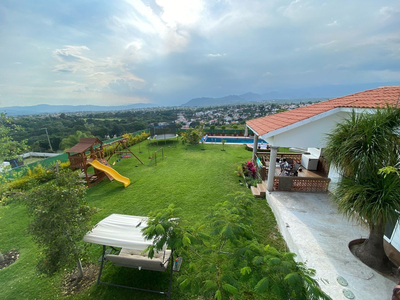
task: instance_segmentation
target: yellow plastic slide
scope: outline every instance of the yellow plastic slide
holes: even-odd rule
[[[124,184],[124,187],[126,187],[130,185],[130,179],[119,174],[117,171],[112,168],[101,163],[97,160],[93,160],[95,161],[89,162],[87,163],[93,166],[93,167],[106,173],[116,180]]]

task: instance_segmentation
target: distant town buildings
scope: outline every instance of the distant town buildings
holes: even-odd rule
[[[273,114],[281,111],[294,109],[308,105],[311,103],[299,103],[283,104],[269,103],[267,104],[257,104],[237,105],[213,107],[203,107],[187,108],[181,109],[176,118],[175,123],[179,124],[183,128],[195,127],[203,122],[206,126],[214,125],[219,126],[224,125],[243,124],[248,120]]]

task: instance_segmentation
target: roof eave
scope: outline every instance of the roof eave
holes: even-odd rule
[[[300,121],[294,123],[284,127],[274,130],[268,132],[261,135],[261,139],[262,137],[263,139],[272,137],[294,129],[296,128],[310,123],[326,117],[337,113],[341,111],[341,108],[334,108],[327,111],[318,114]]]

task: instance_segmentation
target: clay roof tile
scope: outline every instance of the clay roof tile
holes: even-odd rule
[[[254,130],[257,134],[262,135],[277,129],[282,128],[336,108],[373,108],[384,107],[387,105],[398,105],[400,94],[400,86],[393,86],[389,87],[381,87],[345,96],[332,99],[291,110],[251,120],[247,121],[246,124]]]

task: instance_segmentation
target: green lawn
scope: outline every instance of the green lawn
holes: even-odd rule
[[[24,164],[27,165],[31,163],[37,162],[38,161],[43,160],[43,158],[35,157],[31,157],[24,159]]]
[[[122,159],[113,166],[121,174],[131,179],[131,185],[125,189],[120,182],[106,180],[88,190],[87,200],[90,205],[98,208],[98,212],[92,218],[93,225],[112,213],[146,216],[150,211],[166,207],[173,202],[177,208],[182,209],[181,217],[193,223],[204,221],[211,208],[217,203],[226,200],[233,192],[242,191],[251,194],[249,190],[240,185],[234,171],[239,164],[251,158],[251,152],[245,150],[243,145],[237,146],[225,145],[226,151],[221,151],[222,145],[205,145],[205,151],[201,150],[202,146],[189,146],[186,151],[184,146],[175,142],[170,145],[153,145],[148,149],[145,142],[141,144],[141,154],[138,145],[132,147],[133,152],[145,163],[141,164],[134,158]],[[0,299],[52,299],[64,297],[60,290],[63,274],[58,274],[50,278],[38,275],[34,267],[41,252],[27,232],[29,220],[23,204],[13,203],[7,206],[0,206],[0,251],[5,252],[12,249],[19,249],[20,257],[16,263],[0,271]],[[164,273],[141,271],[107,265],[104,271],[104,281],[153,289],[167,290],[169,274]],[[275,220],[265,201],[260,199],[253,207],[254,219],[254,230],[263,236],[264,244],[270,244],[281,250],[285,247],[282,239],[277,231]],[[69,298],[78,299],[167,299],[164,295],[146,293],[102,285],[94,285],[87,290]],[[87,258],[83,261],[96,263],[101,253],[101,245],[89,245]],[[161,152],[159,153],[157,166],[148,166],[150,156],[161,146],[163,146],[165,158],[161,161]],[[180,291],[175,283],[171,299],[198,299]],[[184,261],[182,268],[186,268],[189,263]]]

